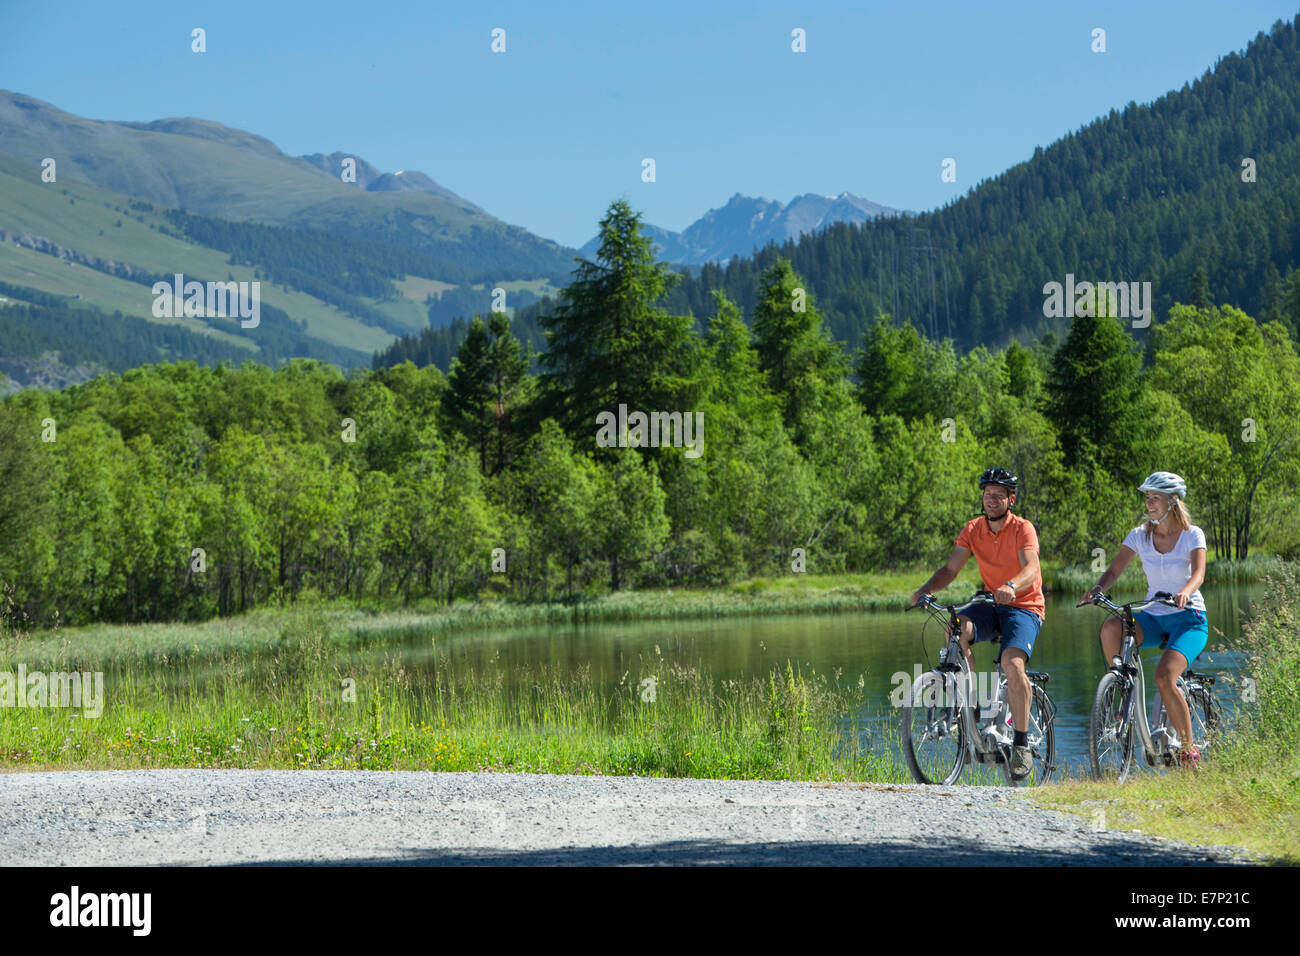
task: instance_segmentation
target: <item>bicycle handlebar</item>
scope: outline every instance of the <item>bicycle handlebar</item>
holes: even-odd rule
[[[973,597],[964,603],[948,605],[939,603],[929,594],[924,594],[918,603],[910,606],[908,610],[919,608],[937,610],[942,612],[959,613],[976,604],[997,604],[990,591],[977,591]]]
[[[1162,604],[1172,607],[1177,607],[1176,603],[1168,592],[1161,591],[1156,593],[1151,599],[1119,605],[1115,603],[1103,592],[1092,594],[1091,599],[1086,598],[1076,604],[1076,608],[1088,605],[1095,605],[1111,611],[1116,614],[1140,612],[1155,604]]]

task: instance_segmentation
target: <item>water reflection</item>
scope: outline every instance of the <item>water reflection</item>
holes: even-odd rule
[[[890,702],[891,692],[917,671],[932,665],[943,638],[940,629],[926,620],[917,612],[574,625],[508,629],[411,640],[403,650],[406,666],[430,678],[433,667],[499,670],[507,685],[521,672],[545,666],[567,672],[586,666],[595,681],[613,689],[625,673],[636,679],[655,670],[661,660],[706,668],[716,680],[765,678],[773,667],[784,668],[787,660],[807,674],[815,671],[856,690],[861,680],[863,707],[845,719],[865,741],[879,740],[898,714]],[[1096,686],[1105,666],[1097,637],[1105,613],[1093,607],[1074,608],[1077,597],[1048,597],[1044,627],[1036,644],[1030,667],[1052,674],[1048,690],[1057,707],[1056,748],[1065,766],[1076,774],[1086,766],[1088,718]],[[1214,675],[1235,674],[1242,663],[1238,644],[1250,601],[1263,595],[1262,585],[1220,586],[1203,589],[1212,633],[1205,653],[1192,667]],[[1231,721],[1238,691],[1220,682],[1215,693],[1226,720]],[[995,650],[986,643],[975,648],[976,670],[992,670]],[[1148,675],[1153,673],[1158,650],[1145,653]],[[1141,599],[1141,594],[1116,596],[1122,600]]]

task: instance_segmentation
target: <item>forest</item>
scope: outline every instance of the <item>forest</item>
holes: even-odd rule
[[[1210,539],[1210,557],[1241,559],[1262,548],[1294,557],[1300,552],[1300,361],[1287,326],[1211,300],[1199,270],[1188,302],[1158,308],[1150,329],[1132,329],[1105,300],[1081,310],[1060,339],[1049,332],[1031,346],[964,347],[878,312],[851,353],[836,341],[802,273],[779,257],[759,276],[748,311],[716,289],[704,326],[665,307],[681,277],[656,260],[637,214],[617,200],[601,223],[597,260],[582,263],[542,323],[548,349],[535,356],[502,312],[473,318],[447,372],[410,363],[348,371],[302,358],[281,365],[160,363],[102,376],[58,392],[27,389],[0,402],[1,577],[17,607],[42,621],[202,619],[308,593],[344,600],[446,601],[494,594],[520,600],[575,600],[611,589],[717,585],[754,575],[912,568],[937,561],[978,506],[977,475],[992,464],[1012,468],[1024,481],[1015,509],[1037,525],[1045,560],[1083,566],[1113,551],[1142,514],[1136,486],[1151,470],[1173,470],[1187,479],[1189,508]],[[704,414],[703,453],[691,458],[682,447],[599,447],[596,416],[622,405],[638,410]]]

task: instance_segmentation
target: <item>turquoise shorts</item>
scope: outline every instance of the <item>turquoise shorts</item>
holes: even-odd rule
[[[1135,614],[1134,618],[1142,629],[1145,647],[1153,647],[1164,638],[1168,637],[1167,648],[1177,651],[1185,657],[1189,665],[1202,653],[1208,641],[1208,621],[1205,612],[1188,608],[1170,613],[1157,615],[1144,611]]]

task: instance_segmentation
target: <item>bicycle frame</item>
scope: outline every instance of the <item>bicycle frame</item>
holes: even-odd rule
[[[1126,690],[1124,695],[1123,716],[1120,726],[1121,734],[1126,731],[1130,723],[1134,723],[1134,729],[1149,761],[1161,755],[1153,739],[1146,708],[1144,672],[1135,639],[1135,623],[1130,612],[1124,621],[1125,635],[1121,657]],[[1162,700],[1157,709],[1158,714],[1164,712]]]
[[[1011,740],[1003,733],[982,734],[971,714],[979,703],[977,698],[974,706],[970,702],[970,693],[974,680],[964,653],[961,647],[958,611],[980,603],[995,604],[991,597],[977,598],[963,604],[942,608],[949,613],[946,625],[948,632],[947,644],[940,655],[940,663],[931,671],[943,674],[952,674],[956,688],[956,701],[966,741],[967,761],[974,763],[996,763],[998,758],[1010,762]],[[997,667],[998,681],[997,688],[988,706],[993,712],[993,719],[997,721],[1002,713],[1006,698],[1006,677],[999,660]],[[985,736],[992,737],[992,746],[985,746]],[[948,681],[946,677],[941,679],[946,691]]]
[[[1167,722],[1167,710],[1159,693],[1155,712],[1156,724],[1150,724],[1146,707],[1144,671],[1136,642],[1136,621],[1133,614],[1157,603],[1177,606],[1162,592],[1147,601],[1118,605],[1102,594],[1090,602],[1106,609],[1121,620],[1123,631],[1119,673],[1125,685],[1124,702],[1119,730],[1121,737],[1131,722],[1144,751],[1144,758],[1150,766],[1158,760],[1166,760],[1181,742]],[[1184,692],[1189,683],[1179,676],[1176,683]]]
[[[1015,737],[1007,728],[1011,724],[1006,675],[998,654],[997,679],[990,698],[979,702],[974,679],[962,645],[960,615],[976,604],[996,604],[991,593],[983,590],[962,604],[943,605],[927,593],[913,606],[923,608],[945,628],[946,644],[941,648],[939,664],[915,678],[903,717],[904,752],[910,770],[918,783],[955,783],[968,763],[998,764],[1012,787],[1024,779],[1028,785],[1046,782],[1055,771],[1054,719],[1055,708],[1043,687],[1049,679],[1048,674],[1025,671],[1032,685],[1026,737],[1032,768],[1026,776],[1016,776],[1012,770]],[[977,701],[993,711],[993,720],[980,729],[974,712]],[[964,735],[960,748],[953,749],[953,734]],[[930,754],[950,753],[932,761]]]

